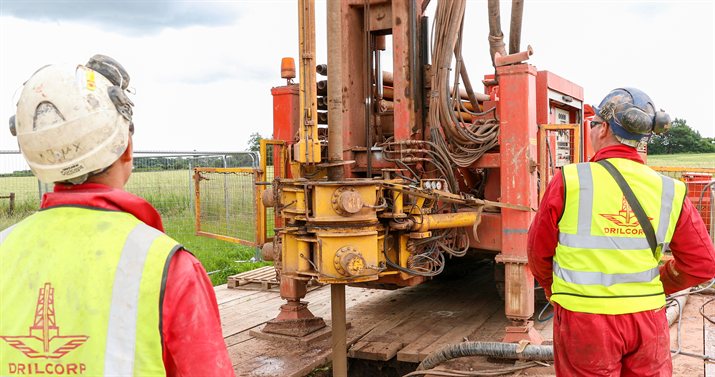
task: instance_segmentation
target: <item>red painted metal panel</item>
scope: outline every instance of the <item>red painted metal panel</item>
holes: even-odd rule
[[[497,252],[501,250],[502,238],[502,232],[501,215],[498,213],[490,213],[484,212],[481,218],[481,222],[477,229],[477,233],[478,241],[471,232],[468,232],[470,244],[470,247]]]
[[[498,113],[500,117],[501,201],[507,203],[527,206],[532,208],[536,207],[538,195],[536,181],[537,138],[538,129],[536,115],[536,68],[527,64],[497,67],[497,75],[499,79],[499,100]],[[503,208],[501,213],[502,247],[498,260],[505,263],[505,313],[508,318],[521,322],[531,317],[534,311],[533,293],[534,281],[526,263],[527,234],[529,226],[533,218],[532,212]]]
[[[536,119],[536,71],[533,66],[522,64],[513,66],[497,67],[497,73],[500,78],[500,96],[499,107],[500,121],[501,191],[501,201],[507,203],[535,207],[537,202],[536,174],[534,167],[537,158],[536,139],[538,129]],[[502,209],[502,227],[504,231],[503,254],[526,256],[526,245],[527,231],[533,217],[533,213],[508,209]]]
[[[363,12],[363,6],[351,6],[347,1],[341,2],[343,51],[342,59],[343,85],[343,117],[342,121],[343,129],[343,160],[354,160],[351,151],[353,147],[366,147],[365,108],[366,54]],[[355,177],[352,171],[354,165],[345,165],[345,178]]]
[[[285,141],[285,146],[286,150],[294,142],[293,138],[297,134],[299,125],[299,88],[297,84],[272,88],[271,93],[273,97],[273,139]],[[287,177],[291,179],[291,173],[287,165],[288,161],[283,161],[281,157],[280,148],[274,145],[273,149],[274,173],[284,169]]]
[[[482,157],[473,164],[472,167],[477,168],[497,168],[500,166],[501,158],[499,153],[485,153]]]
[[[290,86],[275,87],[270,90],[273,97],[273,139],[285,141],[288,144],[292,144],[294,135],[297,133],[299,125],[299,92],[298,85],[288,85]]]
[[[582,87],[564,78],[563,78],[552,72],[543,70],[545,71],[538,71],[537,82],[543,80],[549,88],[556,91],[572,97],[577,100],[583,101],[584,97],[584,92]]]
[[[393,0],[392,5],[393,27],[393,65],[394,69],[393,73],[394,103],[394,137],[396,141],[406,140],[410,140],[411,128],[414,117],[414,105],[413,100],[408,96],[411,90],[410,86],[409,35],[409,1],[405,0]]]

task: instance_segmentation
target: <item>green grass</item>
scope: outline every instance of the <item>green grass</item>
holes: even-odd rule
[[[194,235],[194,220],[192,211],[186,209],[185,213],[164,217],[165,232],[182,244],[197,257],[207,271],[214,285],[225,284],[228,276],[273,264],[268,262],[248,262],[255,254],[255,249],[253,248],[211,238]]]
[[[697,154],[684,154],[662,155],[649,155],[647,158],[647,164],[651,166],[674,167],[687,167],[710,168],[715,168],[715,153],[701,153]]]

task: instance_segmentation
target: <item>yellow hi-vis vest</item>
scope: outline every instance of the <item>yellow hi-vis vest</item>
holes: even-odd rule
[[[180,248],[176,241],[125,212],[101,210],[68,206],[61,206],[42,210],[0,233],[0,363],[0,375],[165,376],[166,372],[162,359],[161,308],[169,262],[174,252]]]
[[[629,184],[651,222],[659,245],[655,256],[635,215],[628,204],[619,186],[606,169],[596,163],[584,163],[568,165],[563,168],[565,204],[564,212],[558,224],[559,238],[553,261],[553,279],[551,299],[570,311],[601,314],[616,314],[633,313],[660,308],[666,304],[658,267],[662,252],[667,250],[680,214],[686,193],[685,185],[681,182],[661,175],[646,166],[630,160],[614,158],[609,160],[621,173]]]

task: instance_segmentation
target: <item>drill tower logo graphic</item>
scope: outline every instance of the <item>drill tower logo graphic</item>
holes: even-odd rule
[[[621,209],[617,214],[598,214],[605,218],[617,226],[618,227],[604,227],[604,234],[640,235],[644,235],[643,231],[637,218],[628,203],[627,199],[623,195]],[[652,220],[652,218],[648,216],[648,220]]]
[[[30,358],[59,359],[71,351],[82,345],[89,337],[85,335],[60,335],[59,327],[56,322],[55,318],[54,299],[54,290],[50,283],[45,283],[44,287],[40,288],[36,306],[33,324],[29,327],[29,335],[7,336],[0,335],[4,341]]]

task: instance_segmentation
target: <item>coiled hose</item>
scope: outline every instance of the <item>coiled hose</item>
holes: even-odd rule
[[[668,305],[666,309],[666,316],[669,326],[672,326],[674,322],[678,319],[682,310],[687,302],[688,297],[688,293],[692,289],[688,288],[689,289],[682,290],[672,295],[674,298],[667,300],[670,302],[674,302],[676,305]]]
[[[470,356],[484,356],[509,359],[548,361],[554,360],[553,347],[544,345],[527,345],[521,352],[517,352],[521,345],[514,343],[488,342],[464,342],[462,343],[448,345],[432,353],[420,363],[417,370],[425,370],[430,369],[449,359]]]
[[[527,345],[519,352],[521,345],[514,343],[488,342],[464,342],[462,343],[447,345],[429,355],[418,366],[417,371],[431,369],[445,361],[455,358],[471,356],[483,356],[506,359],[514,359],[534,361],[554,361],[553,346],[547,345]],[[694,291],[687,289],[676,293],[670,296],[668,301],[677,304],[668,306],[666,310],[666,316],[670,326],[677,320],[684,305],[686,305],[688,294],[708,290],[711,286],[715,285],[715,279],[705,287]],[[686,354],[681,351],[679,346],[678,350],[673,352],[703,358],[701,355],[696,355]],[[680,331],[678,331],[678,343],[680,344]]]

